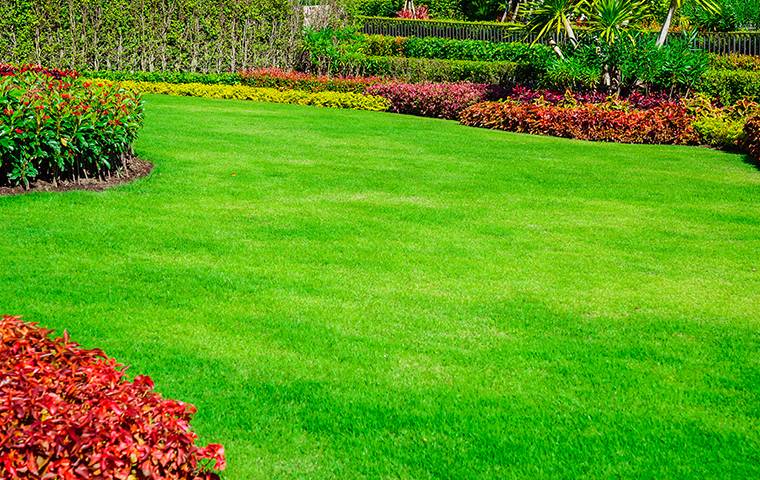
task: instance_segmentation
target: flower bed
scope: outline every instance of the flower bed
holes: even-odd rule
[[[499,98],[502,94],[502,90],[494,85],[470,83],[434,83],[422,84],[389,83],[370,86],[367,90],[367,93],[389,99],[391,112],[449,119],[457,119],[462,110],[476,103],[491,99]]]
[[[284,103],[325,107],[375,111],[386,111],[390,105],[387,100],[378,96],[327,91],[314,93],[300,90],[280,90],[272,88],[257,88],[240,85],[209,85],[193,83],[183,84],[175,84],[156,82],[138,82],[124,81],[119,84],[124,88],[136,92],[212,98],[246,100],[275,103]]]
[[[504,102],[485,102],[474,105],[464,110],[460,116],[461,124],[471,126],[498,129],[515,132],[546,135],[585,140],[625,143],[664,144],[698,144],[699,140],[692,124],[692,120],[685,108],[678,104],[667,104],[646,110],[626,109],[614,104],[584,104],[568,107],[506,101]]]
[[[83,81],[72,71],[51,70],[40,67],[18,67],[3,65],[0,69],[0,157],[0,185],[22,185],[26,187],[37,179],[55,183],[62,180],[105,176],[124,168],[132,153],[132,144],[142,123],[142,105],[139,96],[116,85]]]
[[[264,69],[249,70],[240,72],[241,82],[245,85],[259,88],[292,89],[313,92],[319,92],[330,91],[348,93],[364,93],[369,86],[379,83],[383,83],[385,79],[378,77],[369,77],[312,75],[300,72],[283,70],[276,68],[262,68]]]
[[[19,479],[142,479],[195,480],[218,478],[214,470],[226,467],[222,445],[195,446],[197,436],[190,430],[190,420],[196,408],[182,402],[163,398],[153,391],[153,382],[146,376],[137,376],[132,382],[125,380],[124,367],[98,350],[84,350],[67,338],[50,339],[51,332],[7,315],[0,320],[0,436],[0,477]]]

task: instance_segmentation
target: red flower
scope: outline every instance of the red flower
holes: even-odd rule
[[[15,129],[15,133],[19,134],[19,135],[24,133],[23,129],[17,128]]]
[[[14,112],[13,110],[9,108],[5,108],[3,112],[6,116],[11,116]]]

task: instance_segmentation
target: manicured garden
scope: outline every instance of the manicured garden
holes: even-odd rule
[[[223,443],[228,465],[223,478],[559,478],[758,478],[758,425],[760,276],[755,258],[760,245],[760,174],[746,155],[693,147],[594,143],[471,128],[449,121],[392,114],[239,101],[147,95],[136,154],[156,165],[150,177],[103,192],[34,193],[0,199],[4,230],[0,250],[4,262],[0,298],[4,313],[20,314],[129,364],[131,375],[150,375],[160,393],[198,406],[192,425],[204,443]]]
[[[760,33],[756,9],[744,0],[511,0],[507,2],[456,0],[231,0],[101,1],[35,0],[0,4],[0,254],[4,261],[0,288],[0,479],[198,480],[268,478],[760,478],[760,265]]]

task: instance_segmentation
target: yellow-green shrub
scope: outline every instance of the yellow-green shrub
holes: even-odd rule
[[[310,92],[295,90],[280,90],[272,88],[259,88],[240,85],[210,85],[197,83],[177,84],[158,82],[145,82],[121,81],[121,86],[126,89],[142,93],[149,93],[212,98],[246,100],[275,103],[281,103],[375,111],[386,111],[389,107],[389,101],[382,97],[345,92]]]

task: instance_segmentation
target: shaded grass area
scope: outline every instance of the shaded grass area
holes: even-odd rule
[[[155,380],[161,392],[199,406],[194,426],[204,440],[225,443],[230,463],[226,478],[757,478],[760,469],[760,174],[739,156],[697,148],[595,144],[466,128],[451,122],[394,115],[226,101],[150,96],[138,153],[157,165],[151,177],[113,190],[0,198],[1,237],[0,304],[2,310],[70,333],[86,346],[97,346]]]

